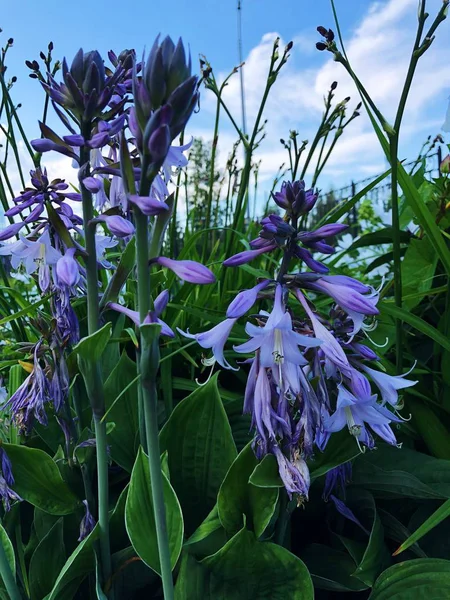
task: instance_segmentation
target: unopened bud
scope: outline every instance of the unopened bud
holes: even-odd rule
[[[292,49],[293,45],[293,41],[291,41],[287,44],[286,48],[286,52],[288,52]]]
[[[316,48],[320,51],[323,51],[327,49],[327,45],[325,43],[321,42],[317,42],[316,44]]]
[[[331,90],[335,90],[337,88],[338,84],[335,80],[331,85]]]
[[[318,33],[324,37],[327,37],[328,31],[325,27],[322,26],[318,26],[317,29]]]

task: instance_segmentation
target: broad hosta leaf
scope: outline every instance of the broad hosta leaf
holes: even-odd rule
[[[439,459],[405,448],[399,449],[380,444],[377,450],[360,456],[354,463],[352,485],[361,486],[372,491],[375,497],[402,497],[432,499],[450,498],[450,461]]]
[[[148,458],[140,447],[133,469],[126,501],[125,512],[125,519],[126,529],[130,540],[136,552],[145,563],[156,572],[160,573],[160,568],[153,503],[151,489],[151,483]],[[163,489],[165,505],[167,529],[170,549],[172,569],[174,567],[180,554],[183,540],[183,519],[179,502],[171,485],[163,472]]]
[[[450,598],[450,561],[441,559],[427,559],[423,558],[399,563],[385,570],[376,581],[369,600],[436,600]]]
[[[11,461],[15,480],[14,489],[23,499],[46,512],[57,515],[64,515],[72,513],[81,503],[74,495],[62,478],[59,469],[50,456],[44,451],[13,444],[4,444],[5,449]]]
[[[65,562],[65,547],[63,537],[63,520],[61,517],[54,525],[38,545],[31,558],[29,572],[29,581],[31,596],[31,600],[40,600],[46,596],[52,589]]]
[[[203,521],[215,505],[220,485],[237,454],[230,427],[218,391],[216,374],[207,384],[199,388],[178,404],[160,434],[161,453],[167,450],[171,482],[176,492],[183,510],[186,531],[188,535]]]
[[[301,556],[309,570],[315,586],[320,589],[339,592],[353,592],[365,590],[368,586],[356,578],[352,576],[356,568],[356,564],[349,554],[321,544],[312,544],[305,549]]]
[[[370,531],[370,535],[362,557],[358,562],[357,567],[353,574],[357,578],[370,587],[376,578],[386,565],[390,563],[390,557],[389,552],[384,542],[384,531],[375,504],[372,494],[364,490],[349,490],[346,501],[348,505],[359,519]]]
[[[90,362],[96,362],[100,360],[111,336],[111,323],[107,323],[106,325],[91,335],[81,339],[79,343],[75,346],[73,351],[84,360]]]
[[[8,563],[10,567],[11,571],[15,578],[16,572],[16,563],[14,549],[12,544],[5,530],[0,523],[0,542],[2,545],[5,552]],[[0,578],[0,598],[7,600],[8,597],[5,586],[1,577]]]
[[[262,600],[312,600],[314,596],[312,582],[307,569],[301,560],[282,547],[269,542],[258,542],[252,532],[244,528],[215,554],[206,558],[200,563],[187,553],[183,559],[175,591],[175,600],[247,600],[251,598]]]
[[[72,600],[76,591],[84,578],[95,569],[95,563],[94,542],[98,539],[99,533],[98,524],[91,533],[79,544],[65,563],[59,575],[51,592],[45,600]]]
[[[257,487],[248,481],[258,463],[250,444],[248,444],[240,453],[231,466],[220,488],[218,498],[218,510],[221,523],[228,532],[233,534],[240,530],[246,521],[248,527],[254,530],[256,537],[260,537],[266,528],[275,510],[278,497],[278,489],[271,487],[265,488]]]
[[[433,283],[433,277],[436,269],[438,258],[436,253],[428,237],[421,239],[413,239],[411,240],[401,265],[402,275],[403,297],[420,292],[424,292],[429,291]],[[410,310],[419,304],[421,300],[420,296],[412,299],[404,299],[404,307]]]
[[[184,548],[190,553],[199,558],[203,558],[213,554],[225,545],[229,537],[223,527],[219,518],[217,504],[205,520],[195,531],[185,543]]]
[[[107,420],[118,425],[108,434],[108,442],[110,446],[111,458],[131,474],[137,451],[137,434],[139,429],[138,414],[138,401],[136,373],[136,365],[124,351],[119,361],[105,382],[104,389],[106,408],[108,412]],[[116,398],[123,392],[122,396],[115,402]]]

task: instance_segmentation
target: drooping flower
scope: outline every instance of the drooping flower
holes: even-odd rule
[[[181,279],[188,282],[196,284],[210,284],[216,281],[214,274],[205,266],[195,261],[189,260],[176,260],[165,257],[158,257],[152,261],[171,270]]]
[[[399,408],[398,394],[398,390],[404,389],[413,386],[419,382],[405,379],[409,372],[402,375],[393,376],[383,372],[371,368],[366,365],[362,365],[362,369],[367,373],[375,384],[379,389],[384,403],[388,403],[395,408]]]
[[[169,300],[169,294],[168,290],[163,290],[157,297],[154,302],[154,310],[149,312],[143,323],[156,323],[161,325],[161,334],[170,337],[174,337],[175,335],[173,331],[166,322],[165,322],[159,318],[161,314],[165,309]],[[109,303],[108,307],[127,316],[139,327],[140,321],[139,313],[116,303]]]
[[[89,506],[87,500],[83,500],[83,504],[85,508],[85,513],[81,521],[78,542],[80,542],[88,536],[94,528],[96,524],[95,520],[90,511]]]
[[[186,337],[196,340],[201,347],[207,349],[212,349],[213,355],[212,359],[203,360],[204,364],[210,365],[217,361],[223,368],[235,370],[238,369],[230,365],[224,357],[224,347],[226,342],[237,319],[235,318],[230,318],[221,322],[210,330],[197,334],[192,334],[188,331],[184,332],[178,328],[179,332]]]

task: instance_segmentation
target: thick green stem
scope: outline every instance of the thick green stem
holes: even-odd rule
[[[22,600],[22,596],[19,590],[15,580],[14,575],[10,567],[3,544],[0,543],[0,574],[7,591],[8,595],[11,600]]]
[[[153,347],[149,348],[147,337],[141,334],[140,339],[140,354],[139,369],[141,376],[141,382],[140,386],[145,426],[146,443],[151,481],[151,489],[154,511],[163,590],[165,600],[173,600],[174,594],[169,543],[167,530],[163,489],[163,481],[160,458],[156,384],[155,378],[159,365],[159,352],[157,338],[153,343]],[[148,233],[148,218],[135,207],[136,241],[136,258],[138,293],[138,307],[141,323],[143,323],[148,314],[150,306],[149,246]],[[146,179],[145,158],[143,160],[140,196],[148,192],[151,183]]]
[[[111,576],[111,560],[109,534],[108,463],[106,429],[106,423],[102,422],[105,409],[101,371],[99,364],[93,364],[92,369],[93,374],[91,390],[87,389],[93,412],[96,441],[98,494],[98,519],[100,532],[99,539],[103,582],[108,581]],[[87,308],[88,314],[88,332],[90,336],[98,329],[99,317],[98,272],[95,239],[95,227],[90,223],[94,216],[92,194],[81,184],[82,203],[86,253]],[[85,146],[80,149],[80,159],[81,167],[89,162],[89,149]],[[91,126],[88,122],[82,126],[82,134],[85,139],[90,139]]]

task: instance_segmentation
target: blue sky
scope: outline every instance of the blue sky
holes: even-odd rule
[[[9,36],[16,40],[8,58],[9,74],[19,78],[14,90],[14,99],[23,105],[21,112],[24,123],[31,136],[37,134],[36,119],[40,116],[43,96],[38,84],[29,78],[24,60],[38,58],[39,50],[45,50],[49,39],[55,43],[55,56],[71,58],[80,46],[87,50],[95,47],[105,54],[111,48],[116,51],[133,46],[140,53],[144,47],[149,48],[158,33],[180,36],[190,45],[194,67],[200,54],[206,54],[219,79],[237,64],[237,25],[236,0],[185,0],[134,2],[111,0],[65,2],[61,0],[45,0],[37,6],[34,0],[4,0],[2,13],[3,43]],[[312,138],[322,110],[322,97],[333,80],[339,81],[336,100],[352,95],[351,107],[358,103],[357,93],[341,67],[331,61],[328,53],[315,51],[317,25],[333,26],[329,0],[242,0],[242,12],[244,71],[249,125],[255,117],[274,38],[279,34],[284,44],[293,39],[294,48],[267,105],[267,135],[260,150],[262,188],[269,188],[272,177],[285,157],[278,140],[294,128],[299,130],[301,139]],[[393,118],[415,32],[417,0],[387,0],[380,2],[367,2],[359,0],[335,0],[352,65],[389,119]],[[450,93],[450,22],[443,24],[434,43],[422,61],[406,112],[400,152],[402,158],[413,158],[426,137],[440,132]],[[352,179],[359,179],[381,172],[385,163],[367,119],[363,115],[353,123],[340,140],[329,167],[320,182],[323,188],[344,186]],[[190,133],[207,139],[211,137],[214,102],[210,94],[205,93],[202,99],[202,110],[191,122]],[[222,118],[219,144],[221,161],[225,160],[235,136],[227,120]],[[236,118],[240,119],[239,80],[235,76],[227,91],[227,101]],[[429,12],[434,15],[441,0],[428,0]],[[65,172],[69,167],[58,158],[54,165]]]

